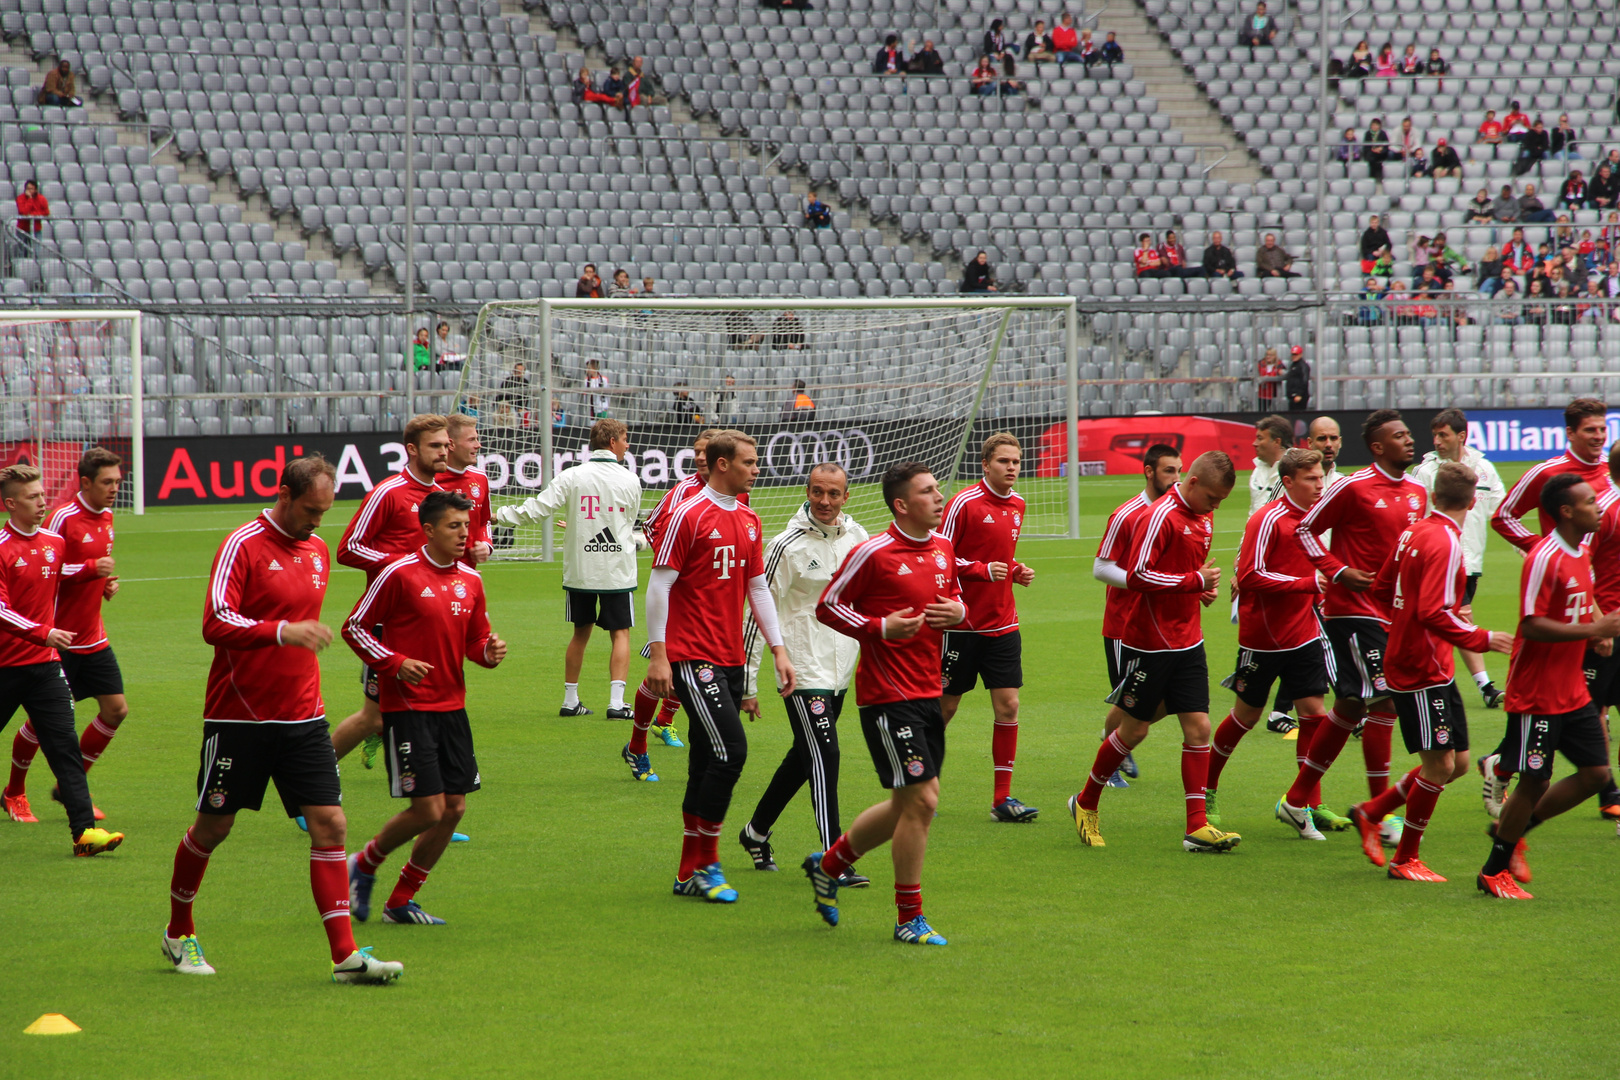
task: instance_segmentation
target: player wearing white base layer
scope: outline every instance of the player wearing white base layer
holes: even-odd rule
[[[629,443],[626,425],[620,420],[602,417],[591,426],[589,459],[579,465],[562,471],[542,491],[519,504],[500,507],[495,517],[508,527],[539,522],[561,512],[567,528],[564,555],[565,618],[575,627],[565,655],[564,701],[559,711],[561,716],[584,716],[593,713],[578,698],[578,681],[593,625],[608,631],[611,642],[609,719],[630,719],[632,714],[624,699],[629,661],[629,632],[634,623],[632,598],[637,585],[635,524],[642,496],[639,478],[624,462]]]
[[[1293,426],[1286,418],[1274,414],[1262,418],[1257,424],[1253,446],[1256,454],[1249,480],[1249,518],[1283,494],[1279,466],[1283,453],[1293,445]],[[1267,723],[1268,730],[1283,735],[1295,730],[1296,725],[1290,717],[1295,703],[1287,697],[1280,681],[1277,696]],[[1237,590],[1238,583],[1235,576],[1231,584],[1232,620],[1235,624],[1239,618]]]

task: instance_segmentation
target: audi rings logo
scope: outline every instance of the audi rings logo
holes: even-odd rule
[[[875,450],[868,435],[860,429],[816,431],[779,431],[770,438],[765,448],[763,467],[773,476],[801,477],[816,463],[831,461],[841,466],[853,480],[873,475],[877,464]]]

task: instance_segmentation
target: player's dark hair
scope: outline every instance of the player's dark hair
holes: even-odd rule
[[[1557,520],[1559,508],[1573,504],[1574,499],[1570,492],[1577,485],[1586,482],[1578,473],[1562,473],[1549,478],[1542,488],[1539,500],[1541,510],[1551,518]]]
[[[317,477],[323,475],[335,481],[336,471],[335,466],[317,451],[306,456],[293,459],[286,464],[280,479],[280,486],[286,488],[292,498],[298,498],[305,494],[314,483]]]
[[[1609,464],[1609,470],[1611,478],[1620,478],[1620,439],[1616,439],[1611,446],[1608,460]]]
[[[16,489],[43,479],[40,470],[33,465],[19,463],[0,470],[0,498],[10,498]]]
[[[92,446],[85,451],[78,464],[78,477],[94,481],[102,469],[121,466],[124,460],[112,451],[100,446]]]
[[[1379,431],[1385,426],[1391,423],[1400,422],[1402,418],[1398,410],[1390,409],[1379,409],[1370,413],[1363,423],[1362,428],[1362,436],[1365,445],[1370,449]]]
[[[982,463],[988,463],[994,455],[996,450],[1003,446],[1012,446],[1022,452],[1021,444],[1016,435],[1009,432],[997,432],[988,437],[985,441],[982,448],[981,459]]]
[[[743,432],[733,429],[718,430],[709,440],[704,452],[708,466],[712,471],[721,459],[731,460],[735,457],[741,445],[757,446],[757,440]]]
[[[436,525],[450,510],[471,511],[475,505],[470,498],[458,491],[437,490],[429,493],[419,504],[418,514],[420,523],[424,525]]]
[[[589,447],[592,451],[609,449],[611,444],[615,439],[627,435],[627,426],[622,420],[604,417],[595,421],[592,426],[589,438]]]
[[[1465,510],[1475,495],[1478,479],[1473,469],[1458,462],[1444,462],[1437,470],[1433,490],[1434,508],[1444,511]]]
[[[1431,431],[1438,430],[1443,427],[1448,428],[1453,432],[1459,434],[1465,434],[1469,428],[1465,412],[1457,408],[1447,408],[1436,414],[1431,423]]]
[[[1593,416],[1606,416],[1607,408],[1604,402],[1593,398],[1576,398],[1569,403],[1564,412],[1566,430],[1574,430],[1578,428],[1584,419]]]
[[[1298,447],[1292,447],[1285,451],[1277,464],[1279,476],[1283,478],[1289,478],[1300,472],[1307,471],[1312,467],[1322,465],[1323,457],[1320,451],[1314,449]]]
[[[1150,470],[1156,469],[1160,461],[1166,457],[1174,457],[1179,459],[1181,455],[1177,448],[1163,443],[1158,443],[1149,447],[1143,457],[1144,466]]]
[[[1256,425],[1257,430],[1267,432],[1280,444],[1285,447],[1290,446],[1294,440],[1293,425],[1285,418],[1279,415],[1273,414],[1262,418]]]
[[[925,463],[913,461],[894,465],[885,471],[882,478],[882,490],[885,503],[891,514],[895,514],[894,503],[908,495],[912,480],[919,475],[932,473],[931,467]]]

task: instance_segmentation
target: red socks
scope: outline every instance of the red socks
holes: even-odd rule
[[[357,856],[358,866],[361,872],[374,875],[386,859],[387,853],[381,850],[373,837]]]
[[[1401,839],[1398,845],[1394,862],[1400,863],[1417,858],[1423,834],[1435,808],[1442,788],[1417,775],[1412,780],[1405,818],[1405,824]]]
[[[39,748],[39,743],[30,721],[26,719],[14,738],[10,777],[5,789],[6,794],[16,795],[25,793],[27,772]]]
[[[171,880],[171,915],[166,932],[170,938],[178,938],[195,933],[192,911],[192,906],[209,862],[211,850],[203,848],[188,828],[176,849]]]
[[[87,773],[107,747],[118,730],[116,726],[108,723],[104,718],[98,715],[94,721],[85,730],[80,741],[80,751],[84,769]]]
[[[724,823],[695,817],[699,831],[698,865],[703,868],[719,862],[718,845],[719,838]]]
[[[1420,768],[1413,768],[1395,785],[1373,798],[1362,804],[1362,810],[1372,822],[1379,822],[1409,800],[1413,784],[1420,775]]]
[[[922,901],[920,884],[904,885],[897,883],[895,887],[895,901],[897,909],[897,924],[903,924],[922,915]]]
[[[1284,798],[1289,805],[1300,807],[1308,805],[1314,791],[1320,799],[1320,777],[1330,768],[1354,730],[1355,722],[1344,718],[1335,708],[1327,718],[1328,722],[1319,724],[1294,782]]]
[[[1363,728],[1361,741],[1370,796],[1375,798],[1387,789],[1389,780],[1393,731],[1398,718],[1392,713],[1383,710],[1385,706],[1378,711],[1368,711]]]
[[[659,699],[648,691],[644,681],[638,688],[633,698],[633,729],[629,747],[630,753],[641,754],[647,752],[647,736]]]
[[[679,698],[669,698],[662,701],[656,721],[658,726],[668,726],[673,720],[680,707]]]
[[[993,724],[992,745],[992,754],[994,769],[994,783],[992,807],[1009,798],[1018,736],[1018,722],[1004,723],[998,721]]]
[[[338,964],[356,951],[350,919],[349,892],[346,855],[343,846],[326,848],[312,848],[310,852],[310,879],[312,892],[328,938],[333,962]]]
[[[1228,759],[1244,736],[1252,729],[1252,725],[1244,726],[1234,713],[1229,713],[1228,717],[1223,720],[1215,733],[1212,744],[1214,753],[1209,760],[1207,786],[1208,790],[1217,790],[1220,776]]]
[[[1327,717],[1321,714],[1313,715],[1300,714],[1296,744],[1296,765],[1303,766],[1311,741],[1321,726],[1327,722]],[[1313,807],[1321,805],[1322,800],[1319,777],[1309,795],[1309,805]]]
[[[409,903],[428,878],[430,870],[419,866],[409,859],[402,869],[396,884],[385,905],[386,908],[396,908]]]
[[[1207,825],[1205,788],[1208,780],[1211,752],[1209,745],[1195,746],[1182,744],[1181,768],[1186,802],[1186,833],[1192,833]]]
[[[836,878],[842,876],[861,857],[861,853],[855,851],[846,832],[840,836],[822,857],[821,866],[824,872]],[[920,890],[920,886],[913,886],[916,888]]]
[[[1101,793],[1108,780],[1131,752],[1118,737],[1117,731],[1110,733],[1101,745],[1086,783],[1078,799],[1079,806],[1089,810],[1097,810]]]
[[[685,881],[689,879],[699,865],[700,851],[699,820],[695,815],[683,812],[683,839],[677,881]]]

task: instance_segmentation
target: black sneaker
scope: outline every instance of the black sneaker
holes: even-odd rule
[[[1039,813],[1038,809],[1024,804],[1015,797],[1008,796],[990,810],[992,819],[998,822],[1009,823],[1025,823],[1034,821]]]
[[[755,869],[761,871],[777,871],[779,867],[774,860],[774,853],[772,847],[768,841],[768,834],[766,840],[754,841],[749,835],[747,826],[739,833],[739,843],[751,857]]]
[[[633,710],[629,705],[616,708],[609,708],[606,712],[606,718],[610,720],[628,720],[633,719],[634,715]]]
[[[1267,730],[1273,733],[1284,734],[1295,730],[1297,726],[1287,714],[1273,711],[1267,721]]]
[[[1505,698],[1505,692],[1497,688],[1493,682],[1488,682],[1481,690],[1485,706],[1489,709],[1500,708]]]
[[[559,716],[564,717],[588,716],[594,714],[592,710],[583,705],[583,703],[578,703],[571,707],[564,706],[559,709]]]
[[[851,869],[845,872],[839,879],[839,888],[865,888],[870,886],[870,878]]]

